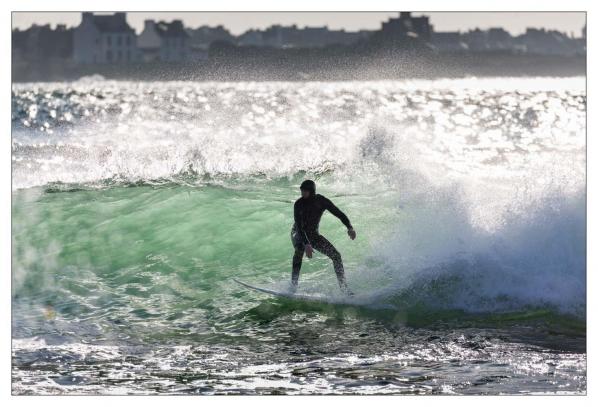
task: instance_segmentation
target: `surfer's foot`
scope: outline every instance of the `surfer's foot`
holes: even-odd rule
[[[355,295],[353,291],[348,288],[347,286],[343,286],[342,288],[341,286],[341,290],[345,295],[349,296],[353,296]]]
[[[297,283],[293,282],[289,285],[289,289],[290,293],[295,293],[297,291],[298,285]]]

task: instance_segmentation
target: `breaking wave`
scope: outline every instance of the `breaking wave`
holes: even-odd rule
[[[216,244],[206,242],[205,257],[211,259],[219,253],[222,273],[241,270],[253,259],[263,273],[257,277],[271,281],[280,280],[280,268],[287,265],[288,243],[277,243],[289,231],[273,232],[253,249],[242,224],[256,219],[276,230],[286,227],[287,207],[248,204],[235,210],[245,214],[243,218],[232,218],[220,208],[239,200],[238,190],[267,190],[272,197],[286,203],[295,195],[295,185],[304,175],[316,178],[323,191],[350,204],[348,211],[363,230],[362,238],[369,244],[351,266],[350,280],[365,293],[365,305],[389,304],[398,310],[462,310],[469,313],[504,312],[540,307],[584,318],[586,297],[585,93],[582,80],[525,79],[525,87],[512,80],[414,81],[414,82],[307,83],[133,83],[88,80],[69,84],[13,85],[13,188],[17,197],[41,186],[47,192],[162,184],[172,189],[172,194],[159,199],[165,213],[136,201],[136,211],[151,210],[151,233],[166,230],[161,246],[152,252],[169,251],[169,244],[176,246],[181,258],[196,258],[195,248],[177,243],[198,238],[190,234],[193,226],[217,236],[228,231],[220,243],[228,249],[221,253]],[[184,218],[186,227],[173,230],[168,223],[184,222],[171,214],[182,209],[169,204],[179,201],[181,193],[204,188],[214,203],[210,219]],[[236,263],[226,253],[251,253],[251,250],[273,259],[270,263],[249,258]],[[143,244],[145,237],[127,229],[127,241]],[[82,253],[74,253],[69,260],[56,258],[57,265],[72,266]],[[25,215],[13,210],[14,222],[26,228]],[[124,233],[118,224],[106,231],[106,242],[112,234]],[[55,242],[48,252],[60,252],[67,241]],[[115,203],[135,199],[117,191]],[[115,260],[125,270],[143,266]],[[37,291],[27,285],[27,277],[20,287],[33,296]],[[18,245],[27,253],[25,240],[21,235]],[[17,253],[16,268],[25,263]]]

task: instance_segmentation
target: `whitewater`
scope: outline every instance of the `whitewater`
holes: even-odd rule
[[[147,82],[108,81],[95,77],[74,82],[12,84],[12,388],[14,394],[511,394],[586,394],[586,78],[476,78],[425,80],[340,82]],[[337,218],[325,213],[319,230],[342,252],[348,283],[356,295],[350,305],[333,305],[340,294],[330,260],[320,255],[303,262],[299,292],[329,296],[330,303],[313,305],[250,292],[232,281],[233,277],[272,289],[286,290],[290,281],[292,205],[299,195],[298,186],[306,177],[316,180],[318,191],[334,201],[350,218],[359,237],[351,242]]]

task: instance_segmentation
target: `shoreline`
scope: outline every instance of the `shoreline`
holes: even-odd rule
[[[331,82],[348,81],[429,79],[446,79],[500,77],[564,77],[585,76],[587,72],[585,55],[570,57],[539,55],[481,54],[418,56],[405,55],[388,57],[360,58],[333,57],[304,59],[292,58],[261,58],[249,57],[244,59],[216,58],[205,61],[178,64],[160,63],[145,64],[77,66],[67,61],[47,61],[43,64],[12,62],[12,83],[75,81],[85,77],[98,75],[108,80],[152,81],[240,82],[246,81],[265,82],[299,82],[322,81]]]

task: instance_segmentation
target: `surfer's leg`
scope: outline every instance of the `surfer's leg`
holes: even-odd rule
[[[292,273],[291,288],[296,289],[298,282],[299,275],[305,248],[303,243],[297,234],[295,224],[291,230],[291,241],[295,250],[292,261]]]
[[[295,251],[292,261],[292,286],[295,287],[298,285],[298,280],[304,252],[305,251],[299,248],[296,248]]]
[[[342,291],[348,292],[348,288],[346,282],[344,274],[344,268],[341,255],[335,247],[323,236],[319,235],[314,241],[312,241],[313,248],[317,250],[331,259],[333,263],[334,270],[336,274],[339,285]]]

